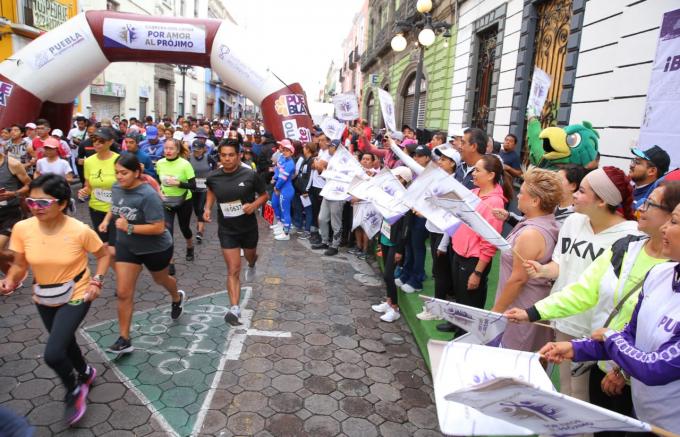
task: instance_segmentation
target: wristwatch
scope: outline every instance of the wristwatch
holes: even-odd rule
[[[610,337],[615,334],[617,333],[617,331],[610,329],[609,329],[603,333],[603,337],[605,341]]]
[[[94,275],[92,278],[93,281],[98,282],[98,283],[103,285],[104,280],[104,276],[99,274],[98,275]]]
[[[481,278],[483,274],[484,273],[476,270],[471,273],[474,274]]]
[[[134,226],[133,224],[128,224],[127,229],[127,235],[131,235],[133,234]]]

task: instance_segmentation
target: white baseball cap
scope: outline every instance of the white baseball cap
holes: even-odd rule
[[[54,129],[51,131],[51,135],[54,136],[61,138],[63,135],[63,131],[59,129]]]
[[[36,129],[36,127],[37,127],[35,123],[29,122],[30,123],[26,123],[25,128],[30,129]]]
[[[461,157],[460,153],[451,147],[437,147],[434,151],[435,154],[439,156],[445,156],[454,161],[457,167],[461,165]]]

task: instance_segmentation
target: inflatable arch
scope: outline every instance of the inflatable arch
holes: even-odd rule
[[[53,126],[65,129],[70,127],[74,100],[111,62],[128,61],[155,63],[185,64],[211,68],[225,82],[261,107],[266,128],[279,140],[286,137],[308,141],[312,124],[304,91],[297,82],[286,86],[270,73],[262,74],[240,60],[227,42],[238,30],[224,22],[212,19],[187,19],[179,17],[159,17],[104,11],[89,11],[80,14],[36,39],[0,64],[0,126],[8,126],[13,123],[23,124],[41,117],[49,119]]]

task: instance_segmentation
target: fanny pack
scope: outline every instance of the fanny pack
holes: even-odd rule
[[[177,208],[183,204],[185,200],[187,194],[186,190],[183,195],[179,196],[164,196],[163,203],[162,201],[163,205],[166,209],[173,209]]]
[[[39,304],[53,306],[67,304],[71,299],[76,283],[82,279],[87,269],[84,269],[73,279],[64,283],[56,284],[33,284],[33,291]]]

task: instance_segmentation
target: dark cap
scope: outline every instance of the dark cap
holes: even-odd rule
[[[262,135],[262,137],[269,139],[274,140],[274,138],[273,134],[269,131],[265,131]]]
[[[633,155],[651,162],[658,170],[658,177],[660,177],[667,173],[670,165],[670,158],[667,152],[660,147],[656,145],[644,151],[638,148],[632,148],[631,151]]]
[[[126,134],[125,136],[126,140],[127,138],[135,140],[136,142],[140,142],[140,136],[136,131],[132,131],[132,132]]]
[[[419,145],[414,149],[414,154],[417,155],[431,157],[432,152],[431,151],[428,146],[423,145]]]
[[[341,141],[337,139],[330,141],[330,146],[336,147],[340,146],[341,142]]]
[[[192,148],[206,148],[207,146],[208,145],[204,142],[199,141],[195,139],[192,143]]]
[[[114,138],[114,134],[111,128],[105,127],[100,127],[94,132],[93,137],[101,138],[102,139],[106,141],[113,140]]]

